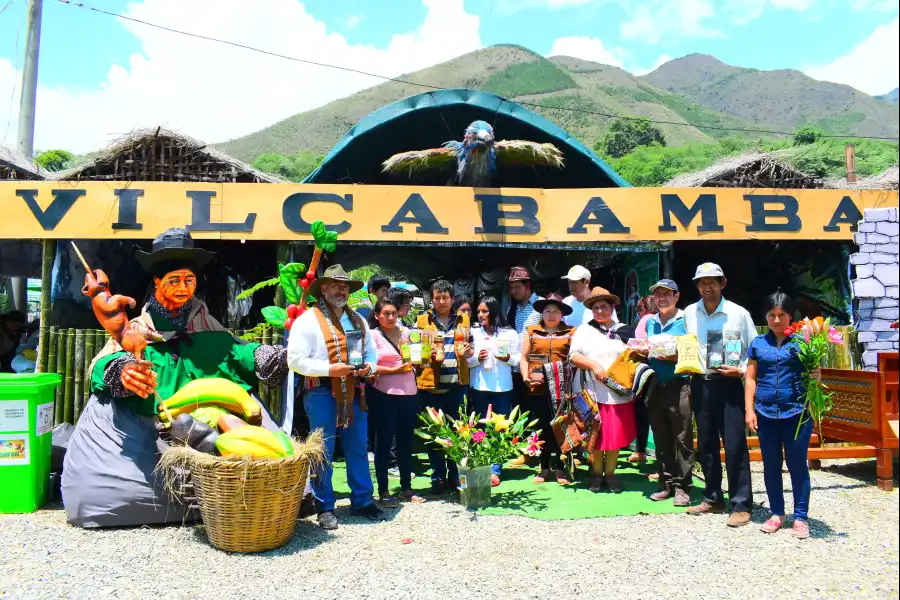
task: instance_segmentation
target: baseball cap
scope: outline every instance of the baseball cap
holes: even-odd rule
[[[661,279],[654,285],[650,286],[649,291],[654,292],[658,288],[667,289],[677,293],[679,292],[679,288],[676,282],[670,279]]]
[[[521,266],[513,266],[510,270],[508,281],[512,282],[519,281],[527,281],[531,279],[530,273],[525,267]]]
[[[721,267],[714,263],[708,262],[702,264],[697,267],[693,281],[704,277],[725,277],[724,273]]]
[[[566,279],[572,281],[579,281],[587,279],[590,279],[591,275],[590,271],[584,267],[580,265],[575,265],[570,268],[568,272],[565,276],[561,277],[561,279]]]

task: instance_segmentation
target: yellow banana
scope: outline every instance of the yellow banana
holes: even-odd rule
[[[221,378],[205,378],[192,381],[184,386],[171,397],[162,403],[166,408],[173,418],[185,412],[189,413],[203,406],[217,406],[240,416],[249,423],[261,423],[261,407],[241,386],[229,380]],[[168,420],[163,410],[160,415],[162,421]]]
[[[216,441],[216,445],[223,456],[238,455],[257,457],[267,457],[278,458],[285,457],[287,453],[284,446],[273,433],[261,427],[255,426],[247,426],[233,429],[220,435]]]

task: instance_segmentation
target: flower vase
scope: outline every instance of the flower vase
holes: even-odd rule
[[[460,502],[465,508],[483,508],[491,506],[491,479],[492,471],[490,465],[471,468],[459,467],[459,480]]]

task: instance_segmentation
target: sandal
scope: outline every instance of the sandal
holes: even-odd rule
[[[616,478],[611,476],[607,476],[606,480],[606,484],[610,492],[617,494],[622,492],[623,490],[622,486]]]
[[[399,503],[396,497],[394,497],[388,493],[379,494],[379,502],[382,508],[394,509],[399,507]]]
[[[776,532],[783,527],[783,517],[778,517],[774,515],[768,519],[760,528],[761,531],[768,534],[772,534]]]
[[[551,476],[550,470],[543,470],[534,476],[533,481],[534,484],[541,484],[545,483],[547,479]]]
[[[605,485],[603,478],[599,476],[595,476],[590,479],[589,486],[589,491],[596,493],[601,491]]]
[[[791,532],[792,536],[798,539],[806,539],[810,537],[810,533],[809,526],[807,521],[799,520],[795,520]]]
[[[647,458],[646,453],[633,452],[627,459],[627,462],[632,464],[637,463],[647,463]]]
[[[425,503],[426,499],[422,497],[417,494],[412,490],[407,490],[399,493],[398,495],[400,499],[406,502],[414,503],[418,504]]]
[[[559,469],[555,472],[557,483],[560,485],[567,485],[571,484],[570,478],[567,472],[563,470]]]
[[[495,474],[492,474],[491,479],[491,486],[493,487],[497,487],[500,485],[501,481],[500,476]]]

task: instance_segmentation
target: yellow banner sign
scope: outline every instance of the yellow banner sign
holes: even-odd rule
[[[510,189],[480,189],[449,187],[270,184],[209,184],[138,182],[0,182],[0,239],[33,238],[93,239],[116,238],[152,238],[169,227],[186,226],[200,239],[288,240],[310,238],[310,223],[321,219],[345,241],[368,242],[559,243],[636,242],[699,239],[798,239],[849,240],[864,208],[898,207],[898,192],[845,190],[784,190],[708,188]]]

